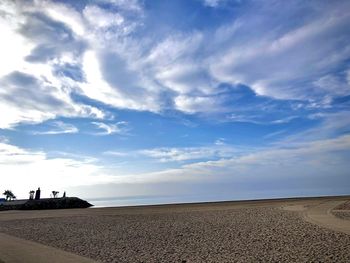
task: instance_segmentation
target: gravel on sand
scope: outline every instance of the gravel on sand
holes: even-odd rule
[[[338,211],[333,211],[335,212],[331,212],[337,217],[345,220],[350,220],[350,211],[343,211],[345,212]]]
[[[227,262],[350,262],[350,235],[339,233],[305,222],[298,213],[271,207],[249,207],[247,208],[200,211],[191,211],[130,214],[69,216],[64,217],[1,221],[0,231],[12,235],[59,248],[104,262]]]
[[[348,202],[345,202],[336,207],[334,210],[350,210],[350,201],[346,201]]]
[[[346,201],[348,202],[345,202],[333,209],[332,214],[339,218],[347,220],[350,220],[350,201]]]

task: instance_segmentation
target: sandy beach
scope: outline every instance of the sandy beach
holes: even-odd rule
[[[54,252],[64,251],[81,256],[81,262],[88,262],[88,258],[100,262],[350,262],[350,226],[348,206],[338,207],[350,199],[350,196],[334,198],[269,200],[261,201],[231,202],[130,207],[32,211],[9,211],[0,213],[0,234],[0,241],[4,242],[6,235],[38,245],[39,249],[43,245],[58,249]],[[17,254],[21,254],[25,245],[18,244],[14,249]],[[0,254],[0,261],[9,262]],[[328,210],[336,208],[333,213]]]

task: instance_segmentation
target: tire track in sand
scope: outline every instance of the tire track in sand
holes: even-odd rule
[[[350,235],[350,221],[341,219],[337,217],[331,213],[332,209],[345,202],[344,200],[334,200],[332,201],[328,201],[322,202],[316,205],[308,207],[303,207],[305,208],[300,210],[305,221],[336,231],[348,234]]]

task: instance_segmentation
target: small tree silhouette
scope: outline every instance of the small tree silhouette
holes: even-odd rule
[[[29,193],[30,196],[29,197],[30,200],[33,200],[34,198],[35,191],[33,190],[32,189]]]
[[[59,192],[60,191],[52,191],[53,198],[57,198],[57,196]]]
[[[6,200],[10,200],[9,201],[16,199],[16,197],[11,190],[5,190],[3,194],[4,195],[6,196]]]

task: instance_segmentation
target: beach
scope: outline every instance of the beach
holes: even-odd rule
[[[286,199],[257,201],[227,202],[130,207],[54,210],[30,211],[8,211],[0,213],[0,233],[24,240],[47,246],[79,256],[83,259],[91,259],[98,262],[263,262],[350,262],[350,220],[347,220],[349,211],[346,206],[333,214],[328,211],[350,200],[348,196],[310,199]],[[0,254],[0,261],[7,262]],[[21,253],[20,245],[16,253]]]

